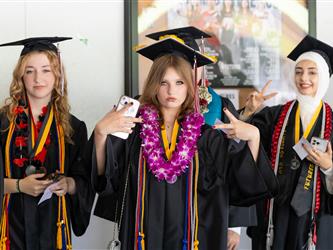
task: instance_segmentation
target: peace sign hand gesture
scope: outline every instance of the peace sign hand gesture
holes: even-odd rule
[[[225,133],[226,133],[228,138],[231,139],[238,139],[236,138],[246,141],[257,141],[259,138],[259,132],[258,128],[250,124],[237,119],[227,108],[224,108],[223,110],[226,116],[229,118],[230,122],[229,124],[217,124],[213,127],[216,129],[224,129]]]
[[[224,108],[223,110],[227,117],[229,118],[230,122],[229,124],[219,124],[214,126],[215,129],[223,129],[226,133],[228,138],[233,139],[237,138],[242,140],[247,141],[248,146],[255,161],[257,160],[259,152],[260,138],[260,134],[258,128],[250,124],[237,119],[228,109]]]
[[[269,94],[265,95],[266,92],[272,82],[272,80],[269,80],[264,86],[260,92],[256,91],[253,91],[247,98],[245,105],[244,115],[247,116],[249,116],[256,112],[263,104],[264,102],[265,101],[270,99],[278,94],[277,92],[273,92]]]

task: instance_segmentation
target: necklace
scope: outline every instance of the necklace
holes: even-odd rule
[[[38,135],[41,131],[42,126],[46,115],[48,111],[48,107],[46,106],[43,107],[41,113],[38,118],[38,120],[35,125],[30,111],[30,117],[26,114],[29,112],[27,107],[22,106],[24,105],[19,105],[13,110],[16,116],[15,121],[16,124],[15,129],[16,134],[15,141],[15,148],[16,148],[13,161],[14,165],[21,168],[26,167],[32,166],[36,169],[41,168],[45,158],[48,146],[50,143],[50,134],[47,134],[46,140],[41,152],[36,155],[30,159],[28,150],[29,138],[29,129],[28,131],[29,123],[30,118],[32,123],[31,133]]]
[[[143,155],[148,164],[148,168],[159,181],[165,180],[169,183],[172,184],[176,182],[178,176],[179,176],[186,172],[197,149],[197,141],[201,134],[201,127],[204,123],[204,118],[200,113],[194,112],[185,115],[183,120],[181,123],[181,131],[176,148],[172,155],[170,160],[166,160],[164,156],[164,150],[161,145],[160,126],[158,111],[153,105],[143,105],[140,109],[140,114],[143,120],[140,133],[140,138],[142,139]]]

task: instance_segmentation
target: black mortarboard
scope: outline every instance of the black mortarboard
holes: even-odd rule
[[[48,50],[53,51],[57,53],[57,47],[52,43],[55,43],[67,40],[72,39],[71,37],[35,37],[33,38],[29,38],[13,42],[2,44],[0,44],[0,46],[15,46],[20,45],[24,46],[23,50],[21,52],[21,56],[33,51],[43,51]]]
[[[288,56],[289,59],[296,61],[298,57],[302,54],[306,52],[310,52],[311,51],[316,52],[322,56],[325,60],[328,65],[329,69],[329,73],[331,77],[332,73],[333,59],[333,48],[327,44],[322,42],[317,39],[308,35],[304,37],[304,38],[293,50]]]
[[[166,54],[173,54],[185,57],[189,61],[192,66],[194,65],[194,59],[196,58],[197,63],[197,67],[199,67],[216,62],[213,58],[203,54],[195,50],[189,46],[175,39],[175,38],[170,37],[165,39],[160,40],[155,43],[140,49],[136,51],[150,60],[154,60],[159,57]]]
[[[211,36],[195,27],[191,26],[187,26],[189,27],[184,27],[175,29],[171,29],[154,33],[152,33],[145,36],[155,40],[160,40],[161,37],[168,35],[174,35],[181,39],[185,42],[185,44],[196,50],[200,50],[195,40],[196,39],[207,38],[211,37]]]

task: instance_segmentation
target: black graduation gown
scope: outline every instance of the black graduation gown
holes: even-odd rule
[[[294,135],[295,115],[297,103],[295,103],[287,124],[285,132],[285,139],[284,154],[282,159],[280,159],[279,165],[278,178],[280,186],[280,191],[274,202],[273,218],[274,224],[274,238],[273,249],[279,250],[282,249],[294,250],[303,249],[307,242],[310,225],[311,210],[302,216],[298,217],[290,204],[301,172],[301,169],[308,166],[309,162],[306,158],[301,162],[301,166],[296,171],[290,168],[290,162],[296,156],[296,152],[291,148],[294,144]],[[322,182],[322,186],[320,195],[321,204],[317,222],[317,242],[316,249],[333,249],[333,241],[330,234],[333,230],[333,196],[328,193],[326,186],[325,175],[318,169]],[[267,107],[253,117],[251,122],[258,127],[261,133],[261,137],[262,143],[269,156],[270,152],[274,127],[278,120],[282,106]],[[267,214],[266,209],[267,203],[261,202],[257,204],[258,226],[249,228],[248,232],[252,240],[252,248],[257,250],[266,249]],[[315,127],[308,137],[319,136],[322,120],[322,110],[316,122]],[[301,127],[301,135],[304,133]]]
[[[229,208],[229,227],[244,227],[253,226],[257,225],[257,221],[256,206],[254,205],[247,207],[232,206],[232,204]],[[238,118],[239,114],[232,103],[228,98],[221,97],[222,104],[222,108],[226,107],[234,116]],[[223,110],[221,111],[222,117],[222,122],[227,123],[231,122],[230,121],[226,115],[225,116]]]
[[[277,191],[277,183],[265,154],[261,149],[256,165],[246,143],[238,153],[232,141],[227,140],[220,131],[214,130],[207,126],[203,126],[202,135],[198,141],[198,147],[200,166],[198,185],[199,231],[198,235],[199,243],[199,249],[205,250],[210,249],[226,249],[227,243],[228,213],[229,204],[244,205],[252,204],[258,200],[273,196]],[[135,219],[138,172],[138,164],[141,141],[139,137],[139,125],[126,141],[111,136],[107,136],[106,149],[106,171],[104,176],[97,176],[96,157],[94,151],[92,161],[93,165],[92,174],[93,185],[100,194],[96,206],[94,214],[105,219],[114,220],[116,202],[118,197],[118,203],[122,203],[122,193],[128,168],[130,168],[129,178],[125,201],[124,214],[121,224],[120,237],[123,250],[134,249]],[[148,171],[146,184],[144,225],[145,241],[145,250],[159,250],[182,249],[185,199],[186,175],[179,176],[175,184],[168,184],[164,181],[160,182]],[[93,135],[90,142],[93,143]],[[118,206],[118,218],[120,212]]]
[[[9,212],[9,227],[10,249],[45,250],[52,250],[56,249],[57,224],[58,208],[58,196],[54,195],[49,200],[45,201],[38,206],[38,202],[42,196],[35,197],[21,193],[14,193],[10,195]],[[72,139],[74,144],[65,143],[65,175],[74,178],[76,185],[76,193],[73,195],[66,194],[67,215],[74,233],[78,236],[84,234],[89,223],[94,197],[94,192],[90,183],[91,166],[84,161],[84,150],[87,143],[87,131],[85,123],[79,120],[75,117],[71,116],[71,123],[74,133]],[[44,165],[49,173],[56,172],[58,165],[58,149],[54,137],[56,133],[55,121],[51,127],[51,143],[48,148],[47,154]],[[12,172],[12,178],[24,178],[24,169],[14,166]],[[7,130],[1,134],[1,142],[3,159],[5,155],[5,144],[7,137]],[[2,114],[1,121],[1,131],[8,126],[8,121]],[[3,166],[2,171],[5,171]]]

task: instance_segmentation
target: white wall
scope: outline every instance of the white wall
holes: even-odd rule
[[[49,0],[39,1],[14,2],[0,0],[0,43],[12,41],[31,36],[74,36],[75,40],[63,42],[61,48],[69,82],[69,94],[73,113],[86,122],[90,132],[98,119],[112,107],[124,90],[124,61],[123,57],[124,47],[123,33],[124,28],[123,19],[123,0],[115,0],[91,1],[87,0],[73,1],[54,1]],[[75,249],[104,249],[112,232],[111,223],[93,216],[86,234],[82,237],[73,239]],[[0,48],[0,102],[8,95],[8,89],[12,71],[19,55],[20,48]],[[317,0],[317,34],[319,39],[333,45],[333,34],[329,28],[332,22],[333,2],[325,0]],[[333,107],[333,81],[325,98]],[[250,249],[248,242],[244,236],[242,240],[241,249]],[[79,41],[79,37],[88,39],[87,45]]]
[[[325,0],[317,0],[317,35],[318,39],[324,41],[330,45],[333,46],[333,34],[331,31],[331,27],[333,20],[332,16],[333,10],[333,1]],[[330,86],[326,95],[324,99],[327,102],[333,107],[333,77],[331,77]]]
[[[28,1],[24,2],[4,1],[0,0],[0,44],[33,36],[74,36],[74,40],[63,42],[60,46],[67,74],[69,85],[69,96],[73,114],[86,122],[90,134],[95,122],[115,104],[124,90],[124,46],[123,1],[110,0],[96,1],[81,0],[77,1]],[[74,249],[106,249],[107,241],[111,238],[112,228],[111,223],[92,215],[91,223],[86,234],[82,237],[73,239]],[[8,92],[12,72],[22,47],[0,47],[0,102],[2,103]],[[87,45],[79,41],[78,37],[88,38]]]

